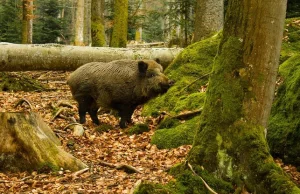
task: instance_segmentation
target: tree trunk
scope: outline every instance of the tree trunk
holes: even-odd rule
[[[189,154],[188,161],[194,166],[202,166],[208,171],[214,173],[217,177],[232,181],[240,188],[245,188],[252,193],[300,193],[300,191],[274,162],[269,150],[264,134],[272,103],[279,59],[282,35],[285,16],[286,0],[276,0],[260,2],[253,0],[233,0],[229,3],[223,35],[219,48],[219,52],[213,66],[213,71],[210,78],[206,101],[202,112],[200,126],[195,137],[193,146]]]
[[[110,45],[110,47],[123,47],[125,48],[127,44],[127,40],[128,14],[128,0],[115,0],[114,5],[114,22],[111,40]]]
[[[196,42],[201,40],[222,29],[224,21],[224,0],[197,0],[196,6],[195,27],[194,38],[194,42]]]
[[[68,169],[72,171],[76,171],[87,167],[85,164],[60,148],[60,142],[59,140],[48,126],[44,123],[39,115],[35,113],[13,113],[1,112],[0,117],[0,171],[13,171],[36,170],[47,166],[53,170],[57,170],[61,168]]]
[[[105,37],[104,18],[104,13],[105,1],[103,0],[92,0],[91,15],[91,23],[92,41],[92,46],[96,47],[100,47],[105,46],[106,42],[105,41]]]
[[[22,3],[23,14],[22,19],[22,43],[25,44],[32,44],[32,40],[33,22],[33,0],[23,0]]]
[[[84,21],[84,45],[89,46],[91,46],[92,42],[91,35],[91,0],[85,0],[84,15],[85,16]]]
[[[9,44],[0,44],[0,71],[19,71],[42,70],[73,70],[86,63],[95,61],[104,62],[121,59],[154,59],[158,58],[165,69],[169,65],[176,56],[183,49],[173,48],[175,49],[163,48],[152,48],[130,49],[119,48],[97,47],[66,46],[51,44],[47,45],[31,45]]]
[[[75,32],[74,45],[77,46],[83,46],[84,44],[84,11],[84,0],[77,0],[76,9],[76,15],[75,28]]]

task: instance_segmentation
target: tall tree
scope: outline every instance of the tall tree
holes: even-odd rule
[[[197,0],[196,6],[195,21],[195,23],[194,42],[199,41],[216,32],[222,29],[224,21],[224,0]]]
[[[59,39],[58,39],[61,35],[61,30],[62,28],[61,23],[62,15],[60,18],[59,16],[61,9],[57,0],[45,0],[41,2],[37,1],[36,7],[37,6],[36,14],[36,18],[34,21],[34,26],[33,33],[34,31],[33,42],[36,43],[54,43],[59,41]]]
[[[90,47],[92,42],[91,35],[91,0],[85,0],[84,13],[84,45],[89,45]]]
[[[7,1],[0,1],[0,42],[2,42],[21,43],[22,35],[22,19],[19,17],[22,15],[22,11],[20,8],[22,4],[21,0],[14,1],[10,1],[6,0]]]
[[[110,45],[112,47],[126,47],[127,43],[128,19],[128,0],[115,0],[114,5],[114,9],[113,28],[111,40]]]
[[[34,10],[33,4],[33,0],[23,0],[22,3],[23,14],[22,15],[22,43],[25,44],[30,44],[32,43],[33,29],[33,8]]]
[[[77,0],[76,9],[75,31],[74,44],[74,45],[79,46],[85,45],[84,44],[84,10],[85,0]]]
[[[91,9],[91,28],[92,42],[92,46],[99,47],[103,46],[106,44],[105,39],[104,17],[104,12],[105,2],[104,0],[92,0]]]
[[[252,193],[300,193],[299,189],[285,176],[282,170],[275,164],[269,151],[265,136],[265,130],[270,111],[273,98],[281,45],[287,0],[270,0],[262,2],[255,0],[229,0],[222,40],[219,46],[219,52],[213,65],[213,71],[210,78],[206,100],[201,117],[201,123],[194,140],[194,144],[189,154],[188,161],[194,168],[201,166],[208,171],[214,173],[217,177],[233,181],[239,188],[245,188]]]

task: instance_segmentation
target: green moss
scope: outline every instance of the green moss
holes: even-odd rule
[[[300,119],[299,121],[300,109],[300,56],[299,54],[290,58],[281,65],[279,70],[279,74],[283,80],[283,82],[278,89],[272,108],[268,129],[267,137],[271,152],[273,156],[282,158],[284,162],[300,166],[300,141],[299,143],[300,135]]]
[[[129,129],[128,133],[129,135],[138,134],[143,134],[141,133],[150,131],[150,129],[147,124],[137,124],[135,125]]]
[[[100,133],[107,132],[112,129],[114,128],[110,125],[108,124],[102,124],[98,126],[95,128],[95,131],[100,132]]]
[[[177,119],[175,119],[171,117],[165,117],[158,126],[157,128],[159,129],[163,129],[166,128],[166,129],[175,127],[179,125],[180,125],[180,121]]]
[[[178,146],[183,145],[191,145],[193,142],[194,137],[196,130],[198,126],[199,116],[197,116],[183,123],[178,125],[171,128],[168,128],[157,130],[153,136],[152,135],[151,143],[156,145],[159,149],[180,147]]]
[[[37,81],[21,73],[14,73],[0,72],[0,91],[42,91],[46,89],[46,86],[43,85]]]
[[[281,51],[281,55],[280,59],[281,63],[283,62],[295,54],[299,53],[300,47],[300,24],[296,22],[300,20],[299,16],[298,18],[291,18],[286,20],[285,31],[285,35],[284,33],[285,38],[284,38]]]
[[[220,40],[220,35],[216,35],[210,38],[196,43],[191,45],[184,49],[168,67],[165,71],[166,75],[171,79],[175,81],[175,85],[170,88],[167,93],[152,100],[145,105],[143,111],[143,115],[146,116],[151,115],[159,110],[166,111],[170,113],[177,113],[186,110],[190,110],[196,107],[199,108],[204,100],[204,94],[200,94],[199,90],[208,83],[208,78],[207,74],[211,72],[212,63],[217,52],[218,45]],[[196,93],[201,99],[192,101],[193,99],[198,98],[192,94]],[[184,103],[189,104],[189,107],[184,107]],[[183,102],[185,98],[189,102]]]
[[[104,26],[101,21],[100,18],[99,20],[93,21],[91,23],[92,42],[92,46],[96,47],[100,47],[105,46],[105,34],[104,30],[105,32]]]
[[[144,106],[143,113],[144,116],[153,115],[157,115],[158,110],[165,111],[174,116],[175,116],[181,112],[197,110],[203,106],[205,99],[205,92],[200,92],[201,88],[206,87],[214,58],[217,52],[218,46],[221,34],[219,34],[212,37],[189,46],[180,53],[174,61],[168,67],[165,72],[169,78],[175,81],[175,85],[170,88],[167,93],[163,95],[151,100]],[[160,130],[155,133],[152,139],[152,143],[156,144],[160,148],[169,148],[179,146],[185,144],[191,144],[197,127],[199,117],[196,118],[198,119],[188,120],[180,124],[177,122],[170,128],[167,121],[159,127],[163,129],[163,125],[167,124],[165,129]]]

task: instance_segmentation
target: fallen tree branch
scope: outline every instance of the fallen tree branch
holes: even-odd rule
[[[206,182],[205,180],[194,171],[192,165],[191,164],[187,162],[187,164],[188,166],[195,176],[198,176],[202,181],[205,186],[210,192],[214,194],[219,194],[213,190]]]
[[[22,103],[27,103],[32,111],[33,109],[33,108],[31,104],[27,99],[23,98],[19,100],[14,107],[15,108],[19,107],[17,106],[24,104]]]
[[[187,111],[183,113],[181,113],[177,115],[172,117],[173,118],[180,119],[184,119],[188,117],[194,116],[201,113],[202,112],[202,108],[198,109],[200,110],[191,111]]]
[[[75,178],[79,175],[80,175],[88,171],[89,169],[90,168],[85,168],[83,169],[78,171],[72,174],[72,177]]]
[[[192,85],[201,79],[202,79],[210,75],[212,73],[208,73],[206,74],[205,74],[202,76],[198,78],[182,89],[181,91],[183,91],[187,89]]]
[[[99,161],[99,164],[103,166],[107,166],[112,168],[116,168],[118,170],[123,170],[128,173],[141,173],[141,171],[140,171],[134,167],[130,165],[124,164],[118,164],[118,165],[102,161]]]

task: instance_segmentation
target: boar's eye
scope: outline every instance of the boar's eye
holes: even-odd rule
[[[146,76],[150,78],[155,76],[155,73],[150,73]]]

